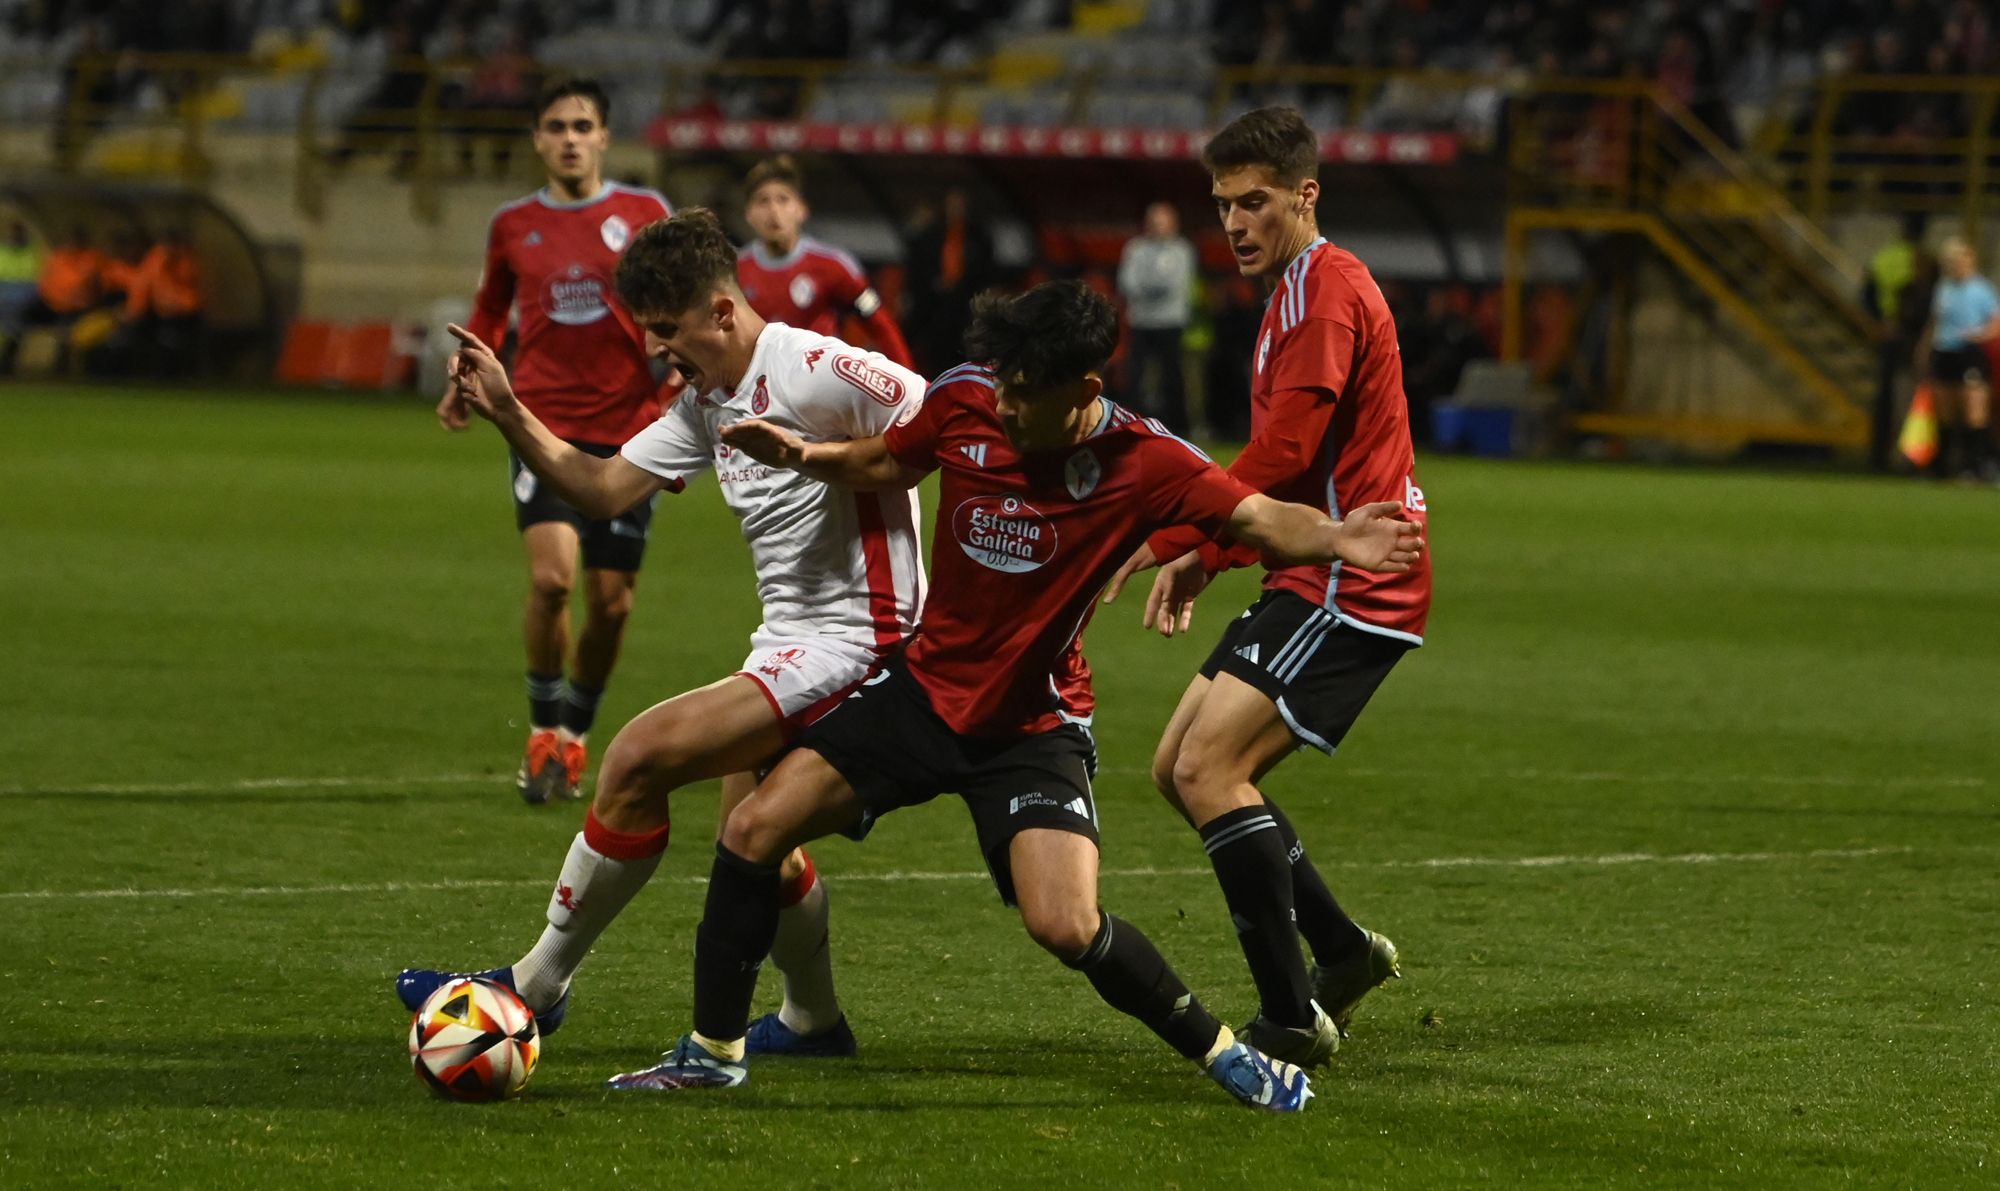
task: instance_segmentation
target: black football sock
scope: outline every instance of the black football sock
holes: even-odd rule
[[[598,706],[604,691],[603,687],[581,687],[572,682],[564,686],[559,717],[561,727],[577,738],[585,736],[593,725]]]
[[[1085,954],[1064,963],[1084,973],[1106,1004],[1140,1021],[1186,1058],[1201,1062],[1217,1041],[1220,1024],[1200,1003],[1140,929],[1100,911],[1100,929]]]
[[[781,899],[781,877],[778,865],[761,865],[742,858],[718,843],[708,886],[704,915],[696,935],[693,1020],[696,1033],[719,1043],[744,1038],[758,972],[776,934]]]
[[[1291,866],[1274,817],[1262,803],[1222,814],[1199,829],[1225,898],[1261,1002],[1263,1016],[1278,1025],[1297,1028],[1313,1025],[1310,983],[1295,923]]]
[[[564,682],[562,673],[541,673],[530,670],[526,674],[526,684],[530,713],[530,725],[533,730],[548,730],[558,727]]]
[[[1265,808],[1275,821],[1291,864],[1297,930],[1320,965],[1329,966],[1346,958],[1366,943],[1367,936],[1342,909],[1309,856],[1287,816],[1266,796]]]

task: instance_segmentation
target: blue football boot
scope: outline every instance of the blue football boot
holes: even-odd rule
[[[1301,1112],[1313,1096],[1307,1074],[1296,1065],[1272,1059],[1255,1049],[1239,1041],[1222,1052],[1208,1067],[1209,1076],[1246,1106],[1277,1112]]]
[[[691,1033],[679,1039],[673,1049],[663,1055],[661,1062],[647,1069],[615,1075],[607,1080],[607,1087],[616,1090],[665,1091],[692,1088],[737,1087],[747,1080],[747,1067],[741,1062],[719,1058],[695,1041]]]
[[[405,1007],[413,1012],[417,1011],[437,989],[453,979],[471,977],[493,981],[518,994],[510,966],[479,972],[451,972],[427,969],[405,969],[397,976],[395,988],[398,998]],[[566,1018],[569,990],[564,993],[549,1009],[534,1011],[539,1033],[545,1037],[560,1028]]]
[[[751,1023],[746,1036],[746,1055],[853,1058],[857,1052],[856,1040],[843,1014],[832,1027],[810,1034],[801,1034],[785,1024],[776,1013],[770,1013]]]

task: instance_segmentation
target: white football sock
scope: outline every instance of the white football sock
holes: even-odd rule
[[[638,859],[622,860],[604,856],[590,848],[580,832],[571,844],[547,911],[548,924],[534,947],[512,967],[518,992],[530,1007],[544,1011],[560,998],[595,941],[653,875],[665,852]]]
[[[829,905],[824,883],[816,879],[799,903],[782,909],[769,958],[783,975],[784,1001],[778,1015],[784,1024],[800,1034],[816,1033],[834,1026],[842,1014],[834,987],[828,936]]]

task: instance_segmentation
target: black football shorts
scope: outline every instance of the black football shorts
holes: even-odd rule
[[[641,568],[657,494],[615,518],[592,520],[560,498],[552,488],[526,468],[516,453],[508,452],[517,528],[524,531],[534,524],[554,522],[570,524],[579,535],[584,566],[589,569],[635,572]],[[571,445],[598,458],[611,458],[619,453],[618,446],[572,441]]]
[[[958,793],[971,815],[980,850],[1003,902],[1016,904],[1008,851],[1016,834],[1034,827],[1061,830],[1098,842],[1097,819],[1089,775],[1095,764],[1093,739],[1081,724],[1065,724],[1047,732],[1018,738],[992,739],[961,736],[935,713],[925,692],[896,657],[887,663],[836,707],[803,731],[795,745],[818,753],[849,783],[864,807],[863,820],[850,834],[864,836],[875,820],[899,808],[922,804],[944,793]]]
[[[1331,755],[1396,662],[1413,646],[1404,641],[1352,627],[1290,590],[1269,590],[1226,628],[1199,673],[1206,678],[1227,672],[1270,698],[1299,742]]]

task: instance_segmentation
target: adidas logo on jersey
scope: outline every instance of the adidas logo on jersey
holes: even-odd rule
[[[983,468],[986,464],[988,444],[981,443],[979,444],[962,445],[958,448],[964,456],[973,461],[976,466]]]

